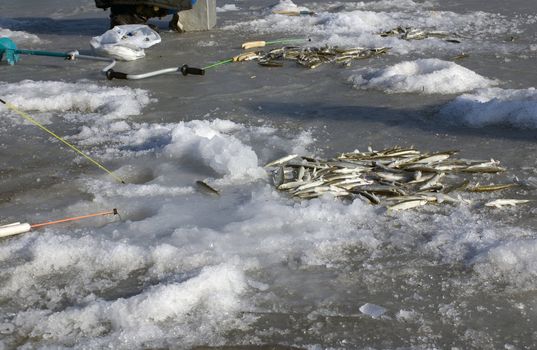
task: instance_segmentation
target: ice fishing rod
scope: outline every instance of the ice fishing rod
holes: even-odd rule
[[[185,64],[184,66],[167,68],[150,72],[138,74],[129,74],[115,71],[112,69],[108,69],[105,74],[109,80],[115,79],[138,80],[160,75],[170,73],[181,72],[184,77],[190,74],[195,75],[204,75],[206,70],[214,68],[227,63],[245,61],[257,58],[257,55],[253,52],[248,52],[226,59],[222,60],[204,67],[200,68],[191,67]],[[283,39],[271,41],[253,41],[242,44],[242,48],[245,49],[261,47],[278,44],[283,44],[296,42],[311,41],[311,39],[305,39],[302,38],[298,39]]]
[[[143,79],[151,77],[168,73],[181,72],[183,76],[190,75],[204,75],[206,71],[202,68],[189,67],[186,63],[185,65],[178,67],[173,67],[145,73],[139,74],[129,74],[115,71],[111,68],[106,70],[105,74],[108,80],[116,79],[137,80]]]
[[[186,64],[180,67],[173,67],[140,74],[130,74],[119,72],[114,71],[113,69],[109,69],[106,73],[106,77],[110,80],[114,79],[138,80],[160,75],[164,74],[177,72],[181,72],[184,77],[190,74],[195,75],[205,75],[205,71],[218,66],[224,64],[236,61],[242,61],[241,57],[244,55],[237,55],[232,58],[226,59],[207,66],[202,68],[190,67]]]
[[[1,99],[0,98],[0,103],[4,104],[7,108],[15,112],[28,121],[37,126],[57,139],[66,145],[77,153],[81,155],[99,168],[107,173],[119,182],[125,184],[125,181],[114,173],[95,160],[67,141],[50,130],[26,113],[20,110],[13,105]]]
[[[79,216],[74,217],[70,217],[57,220],[33,224],[16,222],[8,225],[0,226],[0,237],[5,237],[19,234],[31,231],[31,230],[47,226],[54,225],[67,222],[76,221],[88,218],[111,215],[119,215],[118,211],[115,208],[109,211],[101,212]]]
[[[28,55],[52,57],[63,58],[66,60],[73,61],[79,59],[108,62],[110,63],[100,71],[104,74],[113,67],[114,67],[116,63],[115,59],[81,54],[76,50],[65,52],[60,52],[36,50],[17,49],[16,45],[10,38],[0,38],[0,61],[4,55],[6,55],[6,59],[9,65],[13,65],[19,61],[20,59],[19,55]]]
[[[315,16],[316,14],[315,12],[307,10],[299,10],[301,11],[295,10],[275,10],[277,11],[272,11],[273,14],[285,15],[290,16]]]
[[[254,41],[246,42],[241,45],[242,49],[246,49],[262,47],[278,44],[285,44],[289,43],[298,42],[311,41],[311,39],[298,38],[296,39],[283,39],[271,41]]]

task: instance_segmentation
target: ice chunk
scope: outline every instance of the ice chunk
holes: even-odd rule
[[[366,303],[359,308],[360,312],[361,312],[374,318],[377,318],[383,315],[387,310],[381,306],[369,303]]]

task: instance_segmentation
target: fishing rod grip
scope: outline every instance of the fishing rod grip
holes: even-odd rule
[[[196,75],[203,75],[205,74],[205,70],[201,68],[190,67],[186,64],[182,66],[180,70],[183,75],[185,76],[189,74]]]
[[[263,47],[267,45],[267,42],[265,41],[253,41],[249,42],[246,42],[241,45],[242,49],[247,49],[254,48]]]
[[[128,74],[120,72],[117,72],[112,69],[110,69],[106,71],[106,76],[108,80],[113,80],[114,78],[119,79],[128,79]]]

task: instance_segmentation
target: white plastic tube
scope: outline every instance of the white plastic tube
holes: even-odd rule
[[[31,225],[28,223],[22,223],[16,222],[18,223],[7,224],[9,225],[0,226],[0,237],[5,237],[23,233],[28,232],[31,230]]]

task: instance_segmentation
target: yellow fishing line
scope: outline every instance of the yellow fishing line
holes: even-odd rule
[[[6,107],[15,112],[25,119],[37,126],[51,135],[63,143],[101,169],[118,181],[124,184],[126,182],[111,171],[92,158],[64,139],[57,135],[53,132],[41,124],[26,113],[18,109],[13,105],[1,99],[0,98],[0,102],[4,104]]]

